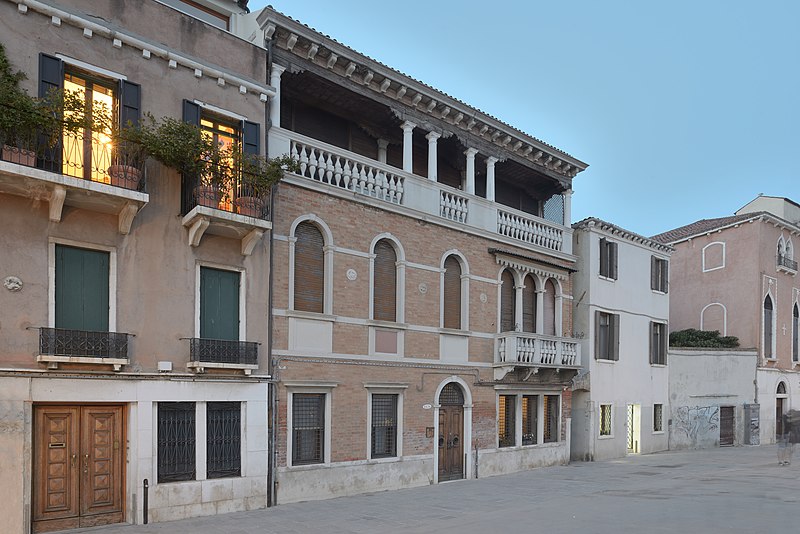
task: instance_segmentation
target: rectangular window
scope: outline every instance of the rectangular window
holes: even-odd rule
[[[532,395],[526,395],[522,397],[522,445],[533,445],[537,443],[537,426],[538,396]]]
[[[241,273],[205,267],[200,267],[200,338],[220,340],[239,340],[239,302]]]
[[[516,396],[512,395],[500,395],[498,401],[498,441],[499,447],[509,447],[515,445],[515,424]]]
[[[603,277],[616,280],[617,278],[617,243],[610,241],[605,238],[600,238],[600,259],[599,274]]]
[[[668,261],[665,259],[661,259],[651,255],[651,289],[665,293],[668,293]]]
[[[663,404],[654,404],[653,409],[653,432],[663,432]]]
[[[651,322],[650,364],[666,365],[667,341],[667,326],[665,323]]]
[[[397,456],[398,420],[398,394],[372,394],[372,403],[371,442],[371,458],[378,458],[393,457]]]
[[[195,480],[195,466],[195,402],[165,402],[158,403],[157,452],[158,483],[165,482]]]
[[[325,393],[318,394],[294,393],[292,400],[292,465],[324,463],[325,403]]]
[[[208,402],[207,407],[207,478],[237,477],[241,475],[241,402]]]
[[[55,327],[64,329],[99,332],[109,332],[109,286],[110,252],[85,249],[55,244]]]
[[[619,360],[619,315],[596,311],[595,314],[595,359],[602,360],[610,360],[614,361]]]
[[[610,436],[612,429],[612,406],[609,404],[600,404],[600,436]]]
[[[559,395],[546,395],[543,397],[544,425],[544,443],[557,442],[559,441],[559,436],[558,432],[559,426]]]

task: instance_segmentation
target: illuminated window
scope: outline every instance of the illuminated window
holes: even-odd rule
[[[235,151],[241,150],[241,138],[239,125],[202,113],[200,121],[200,127],[203,135],[212,140],[218,145],[223,155],[222,160],[217,164],[221,167],[211,172],[225,173],[234,165],[233,159],[233,155]],[[233,211],[233,207],[232,203],[233,197],[232,184],[227,184],[227,190],[220,191],[220,195],[219,208],[227,211]]]

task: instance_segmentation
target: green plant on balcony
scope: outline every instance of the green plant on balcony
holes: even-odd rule
[[[247,154],[236,152],[233,159],[234,163],[234,172],[239,175],[237,197],[234,202],[240,214],[251,216],[259,216],[263,209],[272,188],[283,176],[285,172],[299,172],[300,168],[299,163],[288,155],[284,155],[276,158],[266,158],[252,154]]]

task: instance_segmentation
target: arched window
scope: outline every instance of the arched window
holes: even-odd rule
[[[325,276],[323,247],[324,243],[323,235],[313,223],[307,222],[302,222],[295,228],[294,279],[294,310],[324,313],[324,280]]]
[[[763,324],[764,332],[764,342],[763,353],[766,358],[774,359],[773,348],[773,341],[774,337],[773,326],[773,303],[770,295],[766,295],[764,302]]]
[[[777,255],[782,258],[785,254],[784,243],[782,235],[778,240],[777,245]]]
[[[439,394],[439,405],[451,405],[462,406],[464,403],[464,395],[460,386],[456,382],[447,383]]]
[[[461,279],[462,271],[460,263],[455,255],[449,255],[444,262],[444,281],[443,324],[444,328],[460,329],[462,324],[461,303]]]
[[[785,251],[785,255],[787,259],[792,260],[793,258],[793,246],[791,241],[790,240],[786,242]]]
[[[375,258],[374,257],[373,318],[379,320],[396,322],[397,318],[397,254],[390,241],[383,239],[376,243],[374,250]]]
[[[507,268],[501,275],[501,325],[500,332],[507,332],[515,331],[516,321],[516,300],[513,274]]]
[[[776,390],[776,394],[779,395],[785,395],[786,393],[786,387],[784,382],[780,382],[777,387]]]
[[[535,332],[536,326],[536,308],[537,304],[536,299],[536,285],[533,276],[529,275],[524,278],[524,283],[522,303],[522,330],[525,332]]]
[[[800,327],[800,308],[796,302],[793,308],[792,327],[792,358],[794,362],[800,361],[799,343],[800,339],[800,333],[797,331]]]
[[[544,330],[543,334],[552,336],[556,335],[556,287],[552,279],[548,279],[544,287],[545,291],[544,300]]]

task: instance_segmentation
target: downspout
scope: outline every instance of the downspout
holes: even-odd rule
[[[268,404],[269,410],[268,433],[267,495],[267,507],[276,506],[276,486],[275,473],[277,461],[276,441],[277,425],[277,395],[275,390],[278,385],[274,382],[270,382],[268,389]],[[267,321],[268,327],[267,349],[268,355],[268,373],[272,379],[274,371],[273,358],[273,335],[274,251],[275,198],[279,184],[275,183],[271,189],[269,213],[273,226],[270,232],[269,247],[269,269],[268,284],[269,288]],[[270,106],[274,103],[274,98],[269,98],[264,107],[265,119],[265,154],[269,157],[268,133],[271,126],[269,116]],[[265,76],[267,85],[269,85],[272,62],[272,40],[266,40],[265,34],[265,43],[267,51]]]

